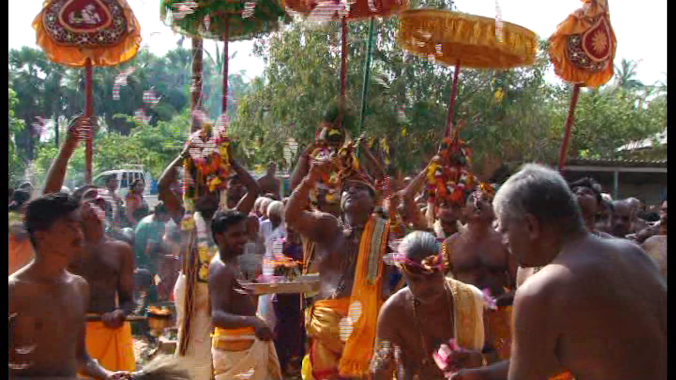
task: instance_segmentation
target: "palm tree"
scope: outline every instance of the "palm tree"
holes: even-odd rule
[[[634,61],[623,58],[621,62],[620,66],[615,66],[616,87],[629,91],[640,89],[645,86],[643,83],[635,78],[637,74],[636,69],[639,62]]]

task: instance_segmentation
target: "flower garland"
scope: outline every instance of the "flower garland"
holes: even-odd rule
[[[459,127],[455,132],[453,137],[447,137],[443,140],[438,153],[433,159],[427,170],[427,189],[430,201],[436,204],[443,203],[447,203],[457,205],[463,205],[467,195],[472,192],[478,181],[476,177],[469,171],[469,167],[471,155],[471,151],[465,142],[459,139],[458,133]]]

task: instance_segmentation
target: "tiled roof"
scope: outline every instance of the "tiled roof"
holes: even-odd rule
[[[656,168],[654,167],[663,168],[667,168],[667,160],[657,160],[653,161],[635,160],[607,159],[582,159],[576,158],[574,159],[570,159],[566,161],[565,166],[594,166],[617,167]]]

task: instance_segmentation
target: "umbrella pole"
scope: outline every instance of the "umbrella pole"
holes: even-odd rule
[[[580,89],[580,84],[575,84],[572,97],[568,116],[566,122],[564,136],[559,156],[559,160],[558,167],[559,171],[562,171],[564,167],[567,150],[569,144],[572,127],[574,120],[574,114],[576,106],[578,101]]]
[[[345,105],[346,82],[347,68],[347,21],[345,17],[342,17],[341,22],[341,35],[342,39],[341,56],[340,86],[340,103],[339,118],[342,125],[343,112]]]
[[[88,57],[86,61],[85,72],[85,116],[90,119],[93,115],[93,70],[91,61]],[[85,182],[87,184],[91,184],[92,180],[92,169],[94,134],[94,128],[90,122],[89,135],[86,141],[86,159]]]
[[[449,137],[451,134],[453,128],[455,111],[455,107],[457,95],[457,89],[458,79],[460,68],[460,61],[458,60],[456,64],[453,79],[451,94],[451,98],[449,104],[447,119],[447,124],[446,128],[445,137]]]
[[[192,53],[193,57],[192,68],[192,78],[191,93],[192,97],[191,110],[193,113],[201,108],[202,73],[203,47],[203,42],[201,38],[192,38]],[[199,129],[194,114],[192,118],[191,133],[192,133]]]
[[[364,74],[362,94],[361,110],[360,115],[360,120],[359,129],[357,135],[360,135],[363,129],[363,125],[365,117],[366,109],[367,98],[368,88],[370,73],[371,59],[373,46],[374,26],[374,19],[372,16],[370,20],[368,39],[367,52]]]
[[[229,24],[226,18],[225,25],[225,29],[223,37],[224,43],[224,49],[223,51],[224,55],[223,62],[223,66],[222,103],[222,114],[226,116],[227,110],[227,102],[228,87],[229,55],[228,49],[229,41]]]

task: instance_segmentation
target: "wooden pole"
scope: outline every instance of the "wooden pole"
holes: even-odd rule
[[[579,95],[581,85],[577,84],[574,87],[569,112],[566,123],[563,141],[561,147],[560,151],[558,167],[559,171],[563,171],[567,149],[568,148],[572,126],[574,122],[574,114]]]
[[[460,70],[460,61],[458,60],[456,64],[453,79],[451,94],[448,111],[447,120],[447,124],[445,133],[445,137],[449,137],[451,134],[453,128],[455,111],[455,107],[457,95],[457,90],[458,78]]]
[[[229,54],[228,50],[229,40],[229,24],[226,18],[225,25],[225,29],[223,37],[224,42],[224,46],[223,55],[224,53],[223,62],[223,68],[222,101],[222,113],[224,116],[227,112],[227,98],[228,88]]]
[[[371,60],[373,46],[374,26],[374,18],[371,16],[369,28],[366,62],[365,65],[363,82],[362,97],[359,128],[357,135],[360,135],[363,129],[363,125],[365,117],[367,102],[368,87],[369,83]]]
[[[93,115],[93,70],[91,60],[87,58],[85,69],[85,116],[90,119]],[[92,183],[93,155],[94,133],[94,128],[91,122],[89,128],[89,136],[86,141],[86,148],[85,155],[86,159],[85,182],[88,185]]]
[[[344,16],[341,20],[341,35],[342,39],[341,56],[340,86],[340,101],[339,116],[340,124],[342,124],[343,115],[345,106],[346,87],[347,65],[347,21]]]
[[[201,109],[202,81],[203,44],[202,38],[192,38],[192,53],[193,57],[192,68],[192,80],[191,93],[192,97],[191,110],[193,112]],[[191,134],[199,129],[199,124],[196,123],[195,117],[192,118]]]

